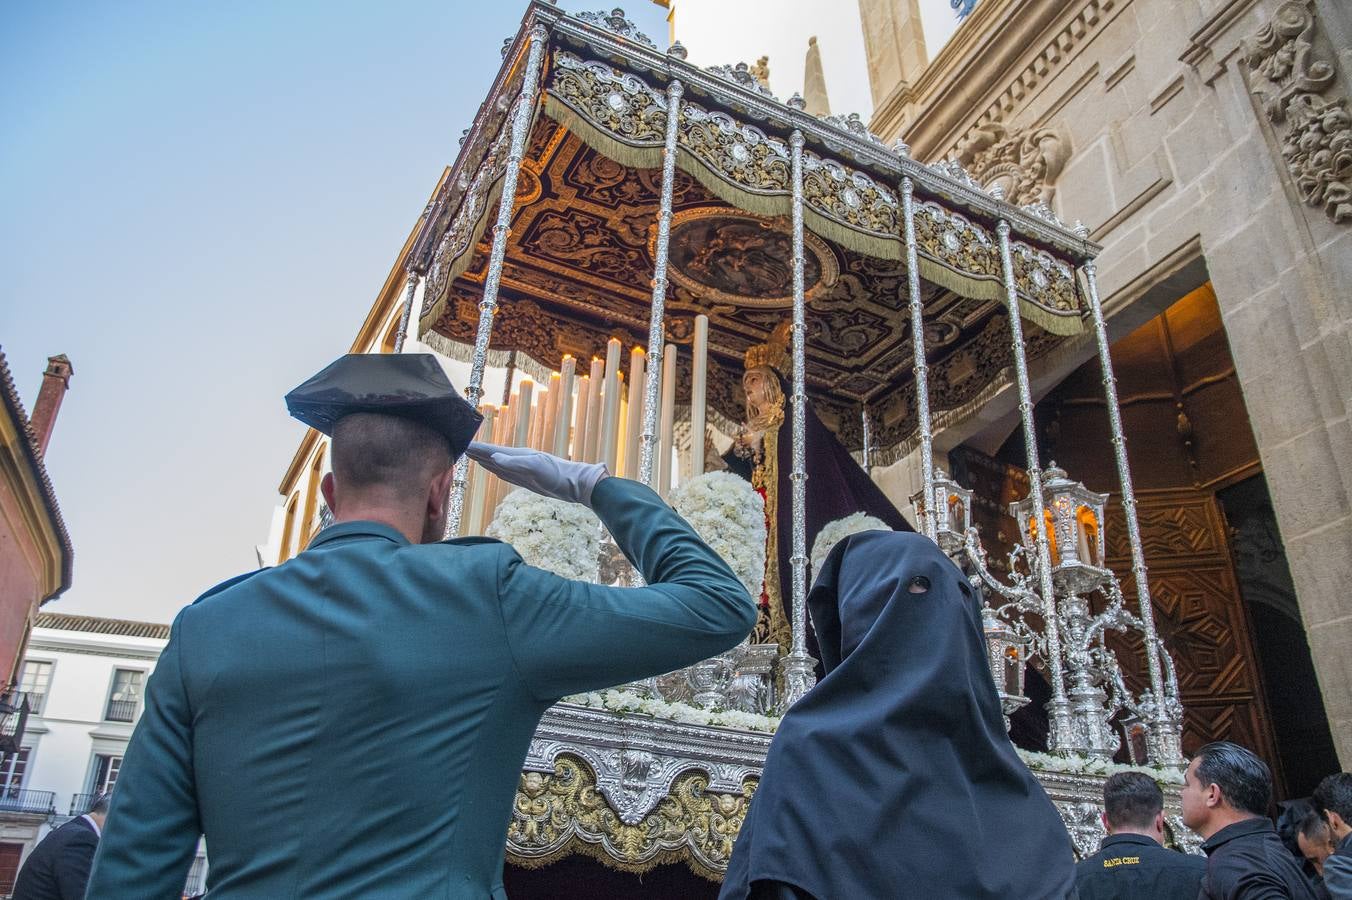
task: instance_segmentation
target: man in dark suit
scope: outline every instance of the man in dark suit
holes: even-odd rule
[[[346,356],[287,397],[294,416],[330,435],[333,469],[321,486],[335,518],[294,560],[220,585],[180,613],[148,686],[145,711],[129,744],[88,892],[98,900],[171,897],[181,892],[200,833],[210,846],[209,896],[227,898],[505,898],[502,881],[506,834],[528,744],[544,711],[561,697],[670,671],[725,651],[749,634],[757,608],[732,571],[659,496],[641,483],[607,476],[604,466],[570,462],[532,450],[468,445],[480,421],[429,354]],[[645,588],[619,588],[575,581],[526,565],[510,545],[482,537],[442,541],[453,462],[465,451],[500,477],[541,494],[590,506],[643,577]]]
[[[1267,764],[1251,751],[1229,741],[1209,743],[1198,750],[1187,768],[1181,796],[1184,824],[1204,838],[1203,849],[1209,859],[1199,900],[1315,900],[1314,891],[1292,853],[1283,844],[1266,812],[1271,799],[1271,774]]]
[[[18,874],[12,900],[83,900],[93,860],[108,810],[107,794],[98,798],[88,812],[71,820],[45,837],[32,851]]]
[[[1163,793],[1154,780],[1142,772],[1120,772],[1105,781],[1103,823],[1108,833],[1098,853],[1078,862],[1076,877],[1080,900],[1196,900],[1206,868],[1205,858],[1164,849]]]

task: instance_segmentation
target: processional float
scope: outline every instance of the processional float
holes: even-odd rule
[[[950,161],[928,167],[870,134],[857,116],[810,116],[798,95],[780,103],[746,65],[697,68],[678,42],[662,52],[619,11],[573,15],[536,1],[503,49],[504,62],[444,184],[427,208],[411,254],[396,350],[410,338],[470,364],[467,399],[480,406],[488,366],[517,367],[539,379],[549,399],[534,404],[527,387],[487,408],[486,437],[610,463],[631,478],[668,485],[678,456],[693,476],[703,472],[705,420],[729,435],[738,419],[735,365],[787,318],[791,336],[791,641],[787,648],[750,645],[656,683],[628,687],[619,702],[561,703],[546,715],[527,760],[508,843],[508,862],[536,867],[581,850],[614,868],[637,872],[679,858],[704,877],[719,878],[764,758],[770,735],[729,712],[774,716],[812,688],[814,665],[805,640],[808,552],[804,414],[808,403],[866,463],[885,464],[918,452],[924,487],[912,498],[917,527],[950,554],[982,592],[991,667],[1007,715],[1024,704],[1024,664],[1032,659],[1050,683],[1048,755],[1033,764],[1085,853],[1097,849],[1099,779],[1127,733],[1131,761],[1178,772],[1182,710],[1170,658],[1156,632],[1094,261],[1098,248],[1082,226],[1067,227],[1043,204],[1013,207]],[[1091,328],[1101,363],[1131,560],[1134,611],[1104,559],[1106,500],[1039,461],[1028,361],[1087,337]],[[933,434],[1012,388],[1017,394],[1031,491],[1010,509],[1022,532],[1004,577],[994,575],[971,517],[971,495],[933,463]],[[501,493],[462,458],[455,471],[449,532],[478,532],[492,519]],[[1149,682],[1133,694],[1106,637],[1113,629],[1135,635]],[[622,385],[620,346],[635,343],[627,392]],[[1186,838],[1171,797],[1168,810],[1180,841]],[[690,400],[677,423],[677,397]]]

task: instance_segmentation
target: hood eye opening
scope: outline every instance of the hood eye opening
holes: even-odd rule
[[[908,591],[914,594],[927,593],[931,586],[929,579],[922,575],[917,575],[912,578],[908,585]]]

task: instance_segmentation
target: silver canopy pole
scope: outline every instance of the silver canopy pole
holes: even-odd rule
[[[806,544],[805,395],[805,318],[803,188],[803,134],[796,129],[791,136],[792,190],[792,262],[793,270],[792,345],[792,553],[790,559],[792,575],[792,648],[783,663],[786,708],[803,696],[815,682],[815,661],[806,651],[806,568],[808,560]]]
[[[1047,705],[1050,728],[1049,745],[1053,751],[1074,746],[1069,703],[1066,693],[1056,599],[1054,595],[1042,481],[1019,305],[1016,289],[1009,241],[1010,225],[1002,218],[997,225],[1002,272],[1009,318],[1015,372],[1019,396],[1019,409],[1024,434],[1032,513],[1035,518],[1035,540],[1038,558],[1036,567],[1042,596],[1047,663],[1053,695]]]
[[[480,314],[473,353],[469,383],[465,391],[466,399],[476,409],[481,399],[483,378],[507,244],[513,212],[518,178],[537,94],[539,78],[548,37],[546,30],[537,24],[530,32],[530,42],[521,91],[512,114],[509,151],[505,166],[500,200],[482,298],[479,305]],[[468,458],[462,455],[455,465],[445,537],[455,537],[459,532],[465,492]]]
[[[929,404],[928,369],[924,340],[923,309],[920,288],[914,220],[913,196],[914,186],[911,177],[904,177],[901,181],[906,259],[917,405],[919,423],[921,460],[924,494],[920,526],[923,533],[932,540],[937,539],[936,518],[931,507],[935,502],[933,463],[933,437]]]
[[[653,472],[653,460],[658,414],[658,395],[664,345],[664,315],[667,284],[668,256],[677,146],[679,107],[684,86],[674,78],[667,87],[667,116],[663,157],[661,193],[657,227],[645,388],[638,472],[638,480],[651,487]]]

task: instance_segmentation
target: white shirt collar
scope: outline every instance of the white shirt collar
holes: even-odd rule
[[[81,816],[94,830],[97,837],[101,838],[101,829],[97,821],[89,814],[86,814]]]

